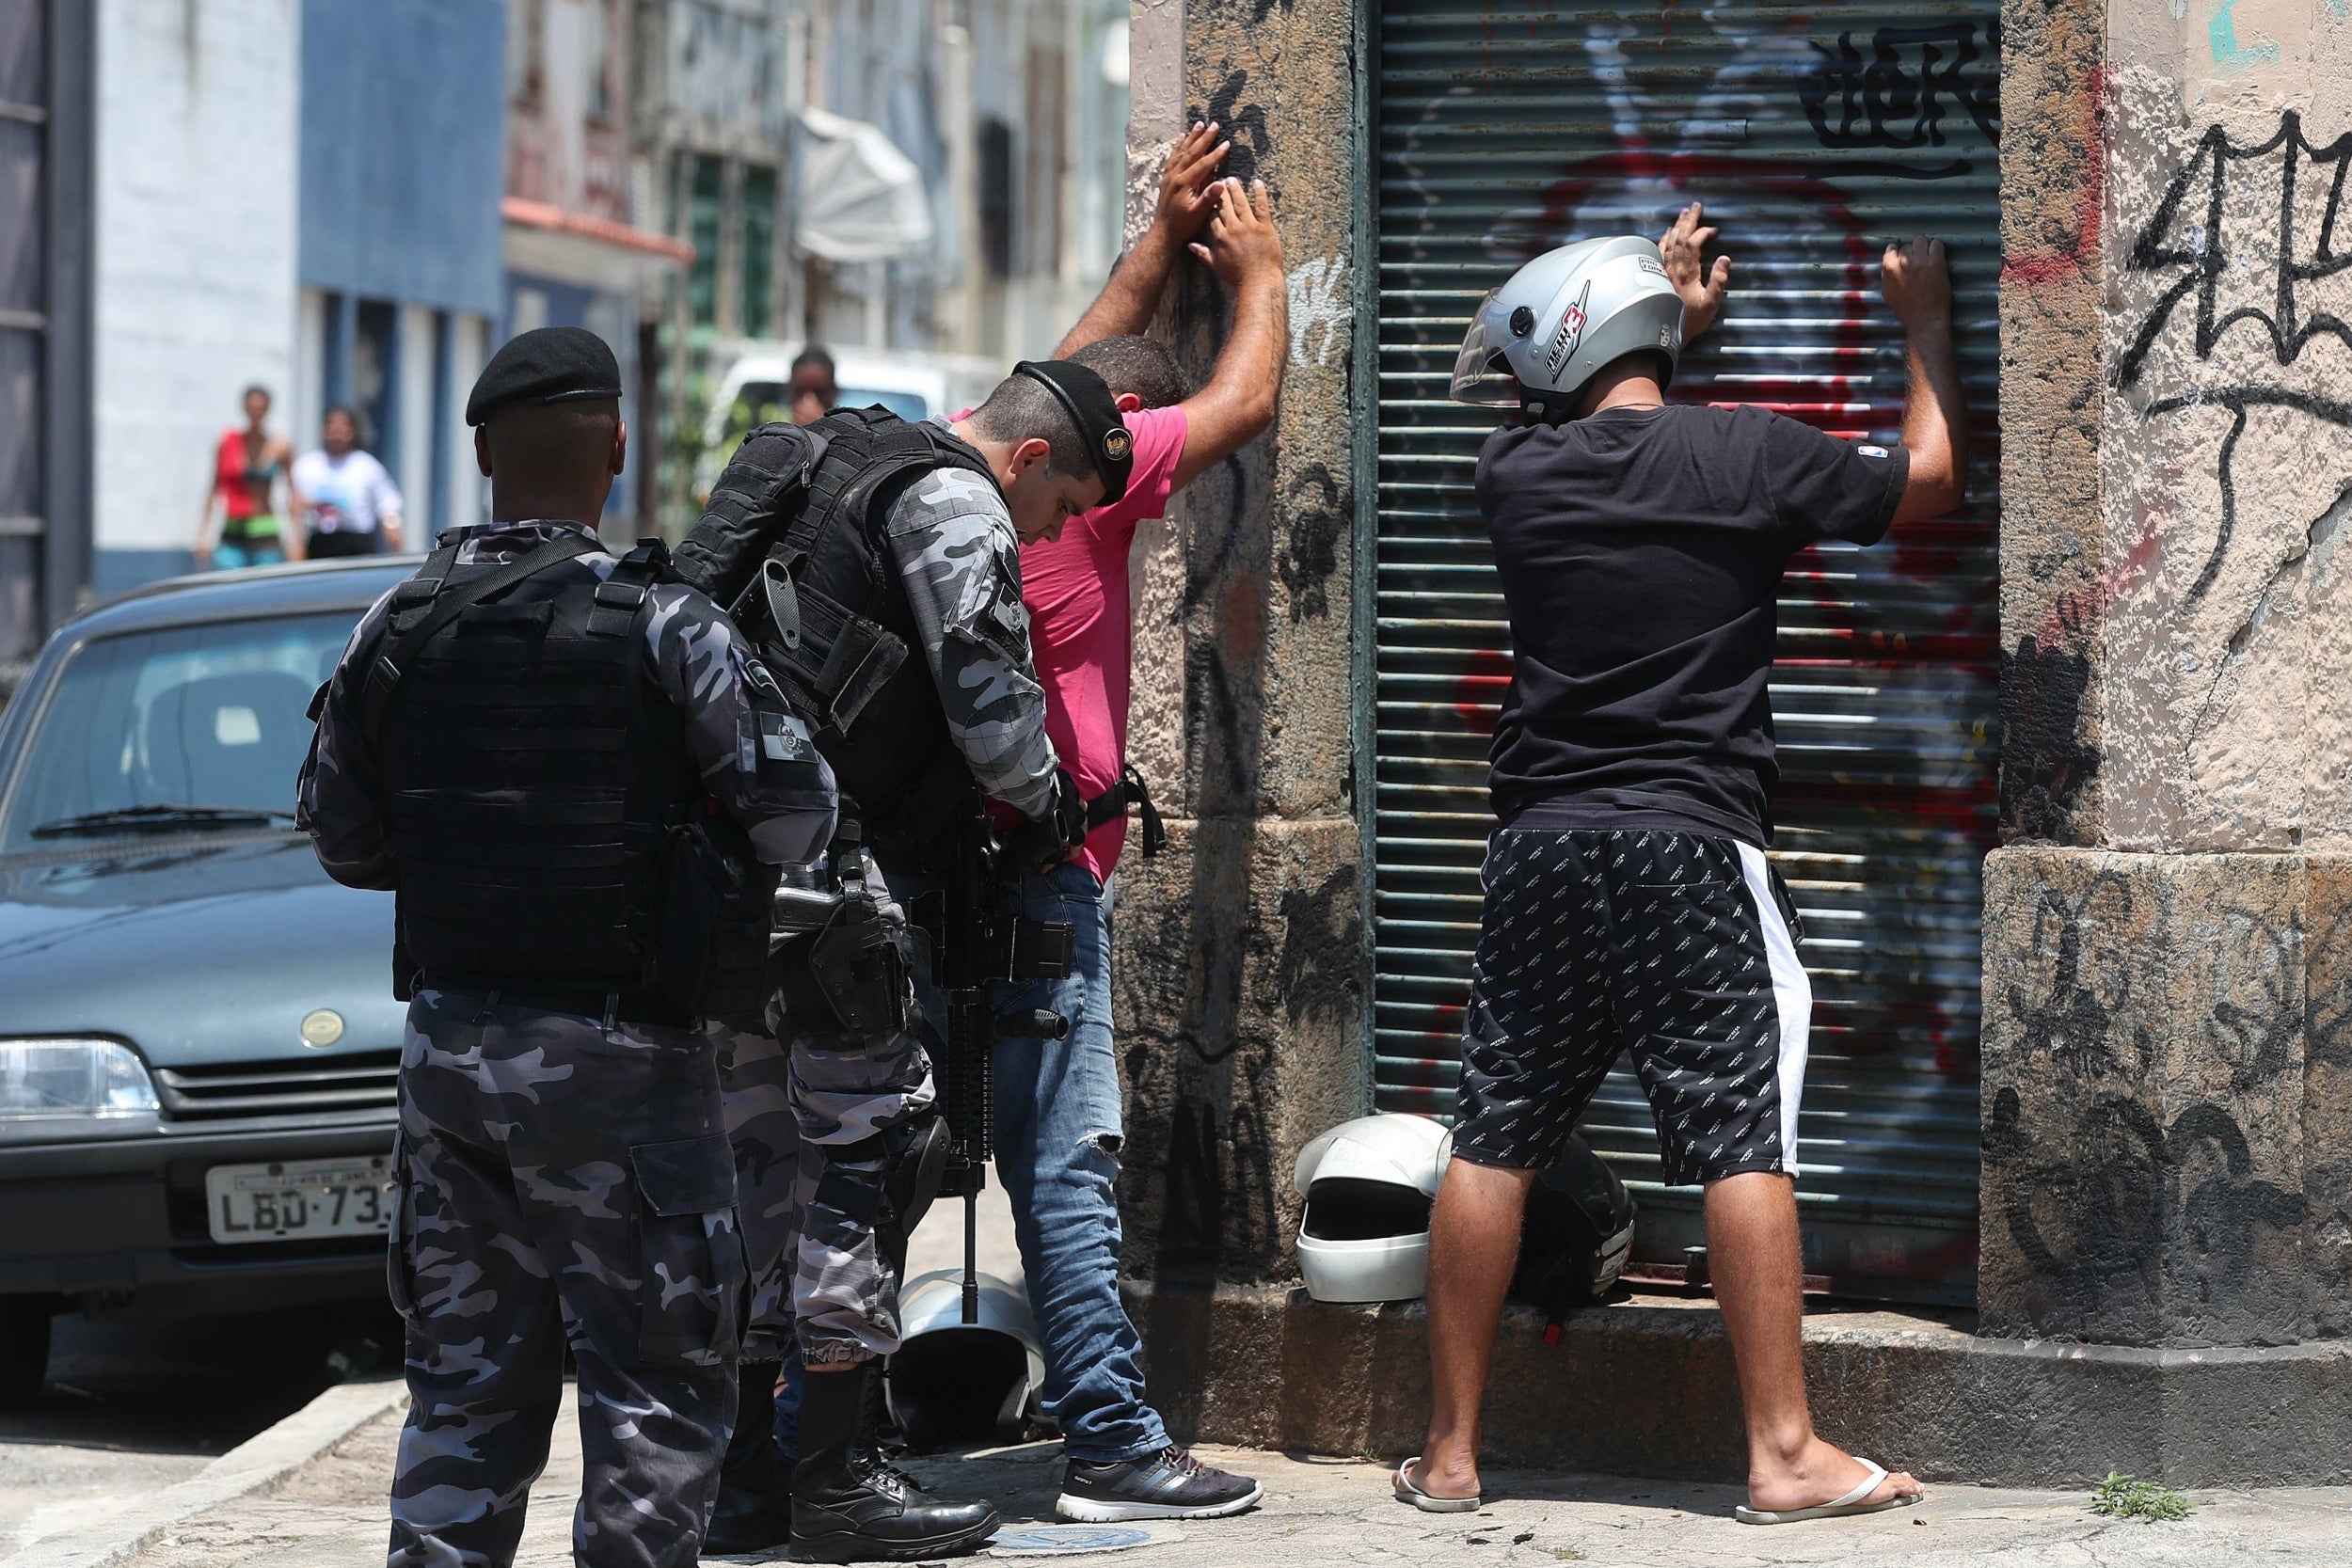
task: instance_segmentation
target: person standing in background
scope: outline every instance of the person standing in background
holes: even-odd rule
[[[200,516],[194,554],[198,571],[263,565],[302,558],[276,503],[278,491],[294,458],[290,443],[266,429],[273,396],[264,387],[247,386],[243,395],[246,426],[224,433],[217,449],[213,478]]]
[[[835,362],[824,349],[812,345],[803,349],[792,362],[787,397],[792,423],[809,425],[822,418],[838,404],[840,397]]]
[[[386,550],[396,553],[402,548],[402,498],[387,469],[371,454],[359,449],[358,419],[350,408],[340,405],[328,408],[322,424],[323,450],[305,453],[294,464],[293,487],[306,525],[305,556],[314,559],[372,555]]]

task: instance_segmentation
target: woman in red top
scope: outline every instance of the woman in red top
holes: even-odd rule
[[[299,537],[283,528],[276,501],[278,485],[286,480],[293,455],[289,442],[265,429],[272,398],[265,388],[253,385],[243,395],[246,427],[226,432],[217,448],[212,484],[206,498],[194,553],[198,570],[272,564],[300,557]]]

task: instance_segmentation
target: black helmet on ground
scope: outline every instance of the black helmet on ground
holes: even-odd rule
[[[1580,1135],[1570,1134],[1563,1158],[1541,1173],[1528,1193],[1518,1261],[1512,1284],[1511,1296],[1543,1309],[1555,1323],[1568,1313],[1603,1298],[1620,1278],[1628,1259],[1637,1210],[1631,1195],[1615,1174]]]

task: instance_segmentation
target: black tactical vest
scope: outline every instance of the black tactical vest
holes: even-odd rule
[[[836,411],[809,427],[772,423],[751,434],[723,474],[705,516],[676,551],[676,575],[728,609],[813,729],[813,738],[835,773],[845,814],[861,822],[866,842],[901,865],[914,863],[960,816],[977,786],[949,732],[901,578],[884,533],[891,507],[910,485],[935,469],[955,467],[996,482],[981,454],[937,425],[906,421],[877,407]]]
[[[514,576],[522,562],[458,567],[446,550],[396,593],[383,657],[400,667],[368,708],[389,805],[390,847],[399,868],[396,920],[407,958],[431,984],[465,987],[500,984],[646,992],[655,989],[664,837],[705,800],[684,744],[681,718],[655,689],[640,618],[648,585],[661,566],[658,546],[631,552],[610,580],[572,582],[553,591],[524,581],[492,601],[466,603],[416,647],[403,641],[493,575]],[[575,553],[598,547],[583,535]]]

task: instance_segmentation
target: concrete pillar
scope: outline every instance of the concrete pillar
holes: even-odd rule
[[[1131,846],[1118,879],[1115,1014],[1130,1105],[1124,1187],[1130,1272],[1249,1281],[1283,1276],[1296,1212],[1289,1167],[1306,1139],[1369,1106],[1359,852],[1352,786],[1355,459],[1361,399],[1351,307],[1362,158],[1356,20],[1351,7],[1267,7],[1247,0],[1135,0],[1132,9],[1131,201],[1149,202],[1165,148],[1189,120],[1218,119],[1234,143],[1228,172],[1269,184],[1293,278],[1292,356],[1276,429],[1192,486],[1174,527],[1144,535],[1135,722],[1137,758],[1170,808],[1170,848],[1149,863]],[[1168,327],[1194,376],[1206,376],[1230,311],[1219,284],[1189,261],[1174,290]],[[1302,340],[1297,278],[1318,279],[1323,311]]]
[[[2352,341],[2335,230],[2337,197],[2352,156],[2352,33],[2325,9],[2269,0],[2010,0],[2004,6],[2003,588],[2004,841],[1986,875],[1981,1322],[1986,1333],[2147,1347],[2270,1346],[2346,1334],[2352,1277],[2352,578],[2335,557],[2352,501]]]

